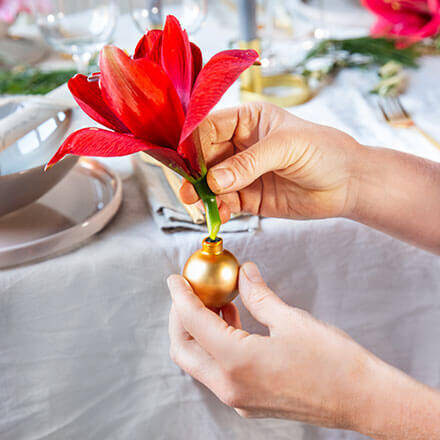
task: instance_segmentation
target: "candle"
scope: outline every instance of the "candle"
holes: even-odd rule
[[[248,42],[253,40],[257,38],[256,14],[256,0],[237,0],[239,18],[240,36],[240,40]]]

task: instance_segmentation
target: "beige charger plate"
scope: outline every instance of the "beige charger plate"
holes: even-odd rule
[[[81,158],[77,164],[67,175],[64,179],[35,203],[0,218],[0,268],[5,268],[45,258],[69,251],[77,247],[99,231],[114,217],[120,206],[122,199],[122,183],[120,178],[95,160]]]

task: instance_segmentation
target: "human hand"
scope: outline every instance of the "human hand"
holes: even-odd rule
[[[209,116],[200,127],[203,152],[209,168],[207,179],[209,186],[219,197],[220,214],[223,222],[229,218],[231,213],[245,212],[267,216],[301,219],[347,216],[354,206],[356,197],[356,159],[360,146],[352,137],[338,130],[303,120],[274,105],[257,103],[220,111]],[[198,200],[198,196],[191,184],[185,181],[180,192],[183,203],[192,204]]]
[[[440,255],[440,206],[437,202],[440,198],[440,164],[391,149],[362,146],[348,135],[336,129],[305,121],[273,105],[253,103],[238,108],[222,110],[211,115],[200,125],[199,132],[204,155],[209,168],[207,176],[208,185],[218,196],[219,209],[222,222],[227,221],[232,213],[245,212],[264,216],[300,219],[312,219],[334,217],[345,217],[362,223]],[[185,181],[180,190],[182,202],[189,204],[197,202],[198,197],[192,185]]]
[[[359,396],[371,361],[368,353],[342,332],[315,319],[305,311],[288,306],[265,285],[254,263],[246,263],[240,270],[239,288],[243,302],[255,318],[270,329],[270,337],[247,333],[242,329],[237,307],[231,302],[222,308],[223,319],[203,305],[183,277],[172,275],[168,281],[173,301],[170,314],[169,329],[171,342],[170,353],[173,360],[184,370],[211,389],[224,403],[235,408],[240,415],[247,417],[277,417],[294,419],[329,427],[349,428],[353,426],[352,409],[358,405]]]
[[[243,417],[276,417],[303,421],[321,426],[355,430],[378,439],[425,439],[440,438],[440,398],[438,393],[413,380],[398,370],[379,360],[341,331],[317,320],[305,311],[288,306],[266,286],[256,266],[252,263],[246,263],[240,268],[239,289],[244,305],[258,321],[268,327],[271,336],[250,334],[242,330],[238,311],[234,303],[227,304],[221,311],[223,318],[204,306],[183,277],[174,274],[168,278],[172,299],[169,324],[171,358],[184,370],[209,388],[226,404],[232,407]]]

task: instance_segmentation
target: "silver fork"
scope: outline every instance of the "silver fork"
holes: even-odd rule
[[[440,150],[440,143],[422,129],[416,125],[413,119],[403,106],[399,98],[400,97],[381,97],[378,102],[379,107],[387,123],[396,128],[411,128],[416,130],[422,135],[433,145]]]

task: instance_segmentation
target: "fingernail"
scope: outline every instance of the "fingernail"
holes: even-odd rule
[[[243,272],[244,271],[245,275],[249,280],[249,281],[257,283],[262,281],[262,278],[258,268],[254,263],[248,262],[249,263],[245,263],[242,267]]]
[[[210,171],[210,176],[212,180],[215,187],[214,190],[222,190],[226,189],[232,185],[235,181],[235,177],[233,173],[230,169],[226,168],[220,168],[218,169],[214,169]]]

